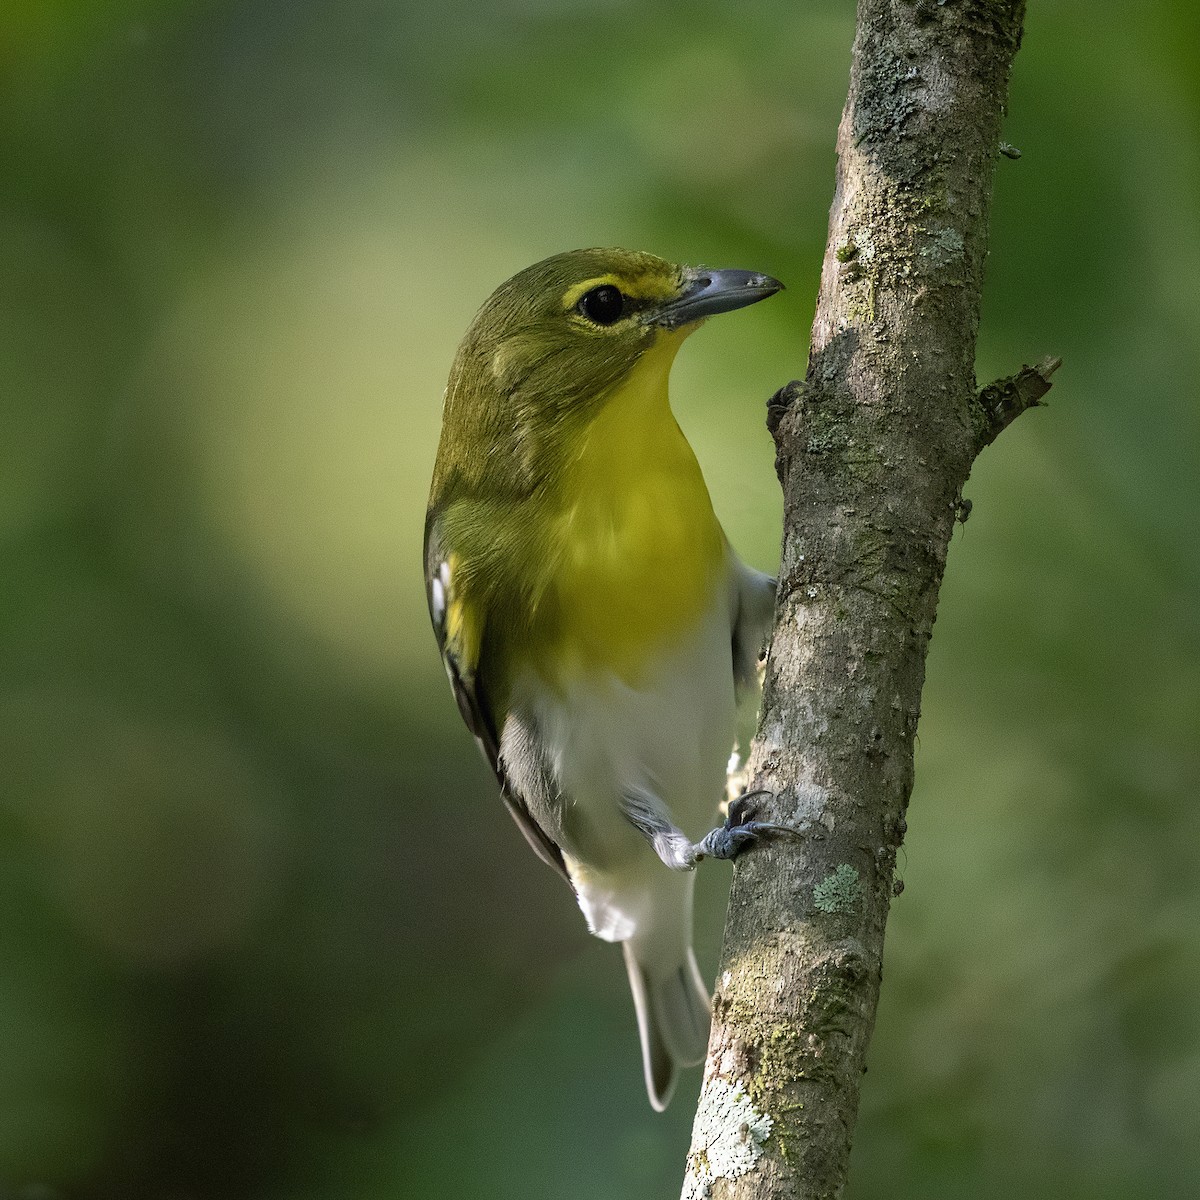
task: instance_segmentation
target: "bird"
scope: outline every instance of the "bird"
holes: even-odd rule
[[[669,370],[682,342],[709,317],[756,303],[784,287],[764,273],[677,265],[651,254],[620,249],[583,249],[555,255],[521,271],[495,289],[469,324],[451,367],[425,525],[424,572],[430,618],[460,713],[498,779],[503,801],[531,848],[571,886],[592,935],[622,945],[636,1012],[647,1093],[655,1111],[667,1107],[680,1069],[704,1061],[711,1005],[692,947],[693,868],[705,857],[730,858],[778,827],[756,820],[752,798],[739,798],[715,825],[734,738],[738,698],[756,684],[758,662],[773,619],[776,581],[739,560],[717,518],[696,456],[675,420],[668,399]]]

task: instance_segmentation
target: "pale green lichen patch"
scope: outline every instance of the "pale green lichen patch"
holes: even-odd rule
[[[861,263],[870,263],[876,257],[876,246],[871,229],[864,225],[852,229],[846,241],[855,247],[855,256]]]
[[[921,257],[931,260],[935,266],[945,266],[964,255],[964,241],[959,231],[951,227],[935,230],[926,230],[929,239],[919,252]]]
[[[718,1077],[710,1080],[702,1092],[693,1129],[692,1145],[683,1192],[683,1200],[710,1200],[714,1182],[719,1179],[736,1179],[750,1171],[762,1155],[762,1145],[771,1134],[773,1119],[755,1107],[741,1085]]]
[[[841,864],[828,876],[814,888],[814,904],[818,911],[829,914],[852,913],[858,906],[862,897],[862,886],[858,871],[848,864]]]

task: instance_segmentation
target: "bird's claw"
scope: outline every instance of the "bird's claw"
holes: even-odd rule
[[[753,820],[757,809],[753,802],[755,798],[773,794],[764,789],[745,793],[735,799],[729,804],[727,816],[723,824],[710,831],[695,847],[697,861],[706,857],[727,860],[733,860],[744,850],[765,835],[794,832],[787,827],[773,823]]]

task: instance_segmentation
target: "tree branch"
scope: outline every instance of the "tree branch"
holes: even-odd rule
[[[977,450],[981,450],[991,443],[1018,416],[1029,408],[1041,406],[1042,398],[1052,387],[1051,377],[1063,363],[1059,357],[1047,356],[1034,367],[1026,365],[1016,374],[994,382],[980,390],[976,398],[977,434]]]
[[[776,393],[768,409],[786,507],[775,633],[767,669],[761,719],[749,766],[750,786],[773,793],[761,816],[800,831],[743,856],[735,871],[714,1003],[714,1021],[683,1196],[727,1200],[835,1197],[842,1191],[880,983],[884,931],[913,776],[913,748],[925,663],[950,536],[973,459],[1015,416],[1045,395],[1055,359],[976,393],[974,362],[994,165],[1012,61],[1021,39],[1024,0],[860,0],[849,95],[838,135],[839,166],[807,376]]]

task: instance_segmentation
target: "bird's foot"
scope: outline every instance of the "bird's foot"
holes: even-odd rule
[[[755,798],[772,794],[764,789],[742,794],[730,803],[727,816],[723,824],[715,828],[694,846],[695,861],[709,857],[732,860],[748,847],[767,835],[795,833],[790,828],[774,823],[754,820],[756,808],[753,802]]]

